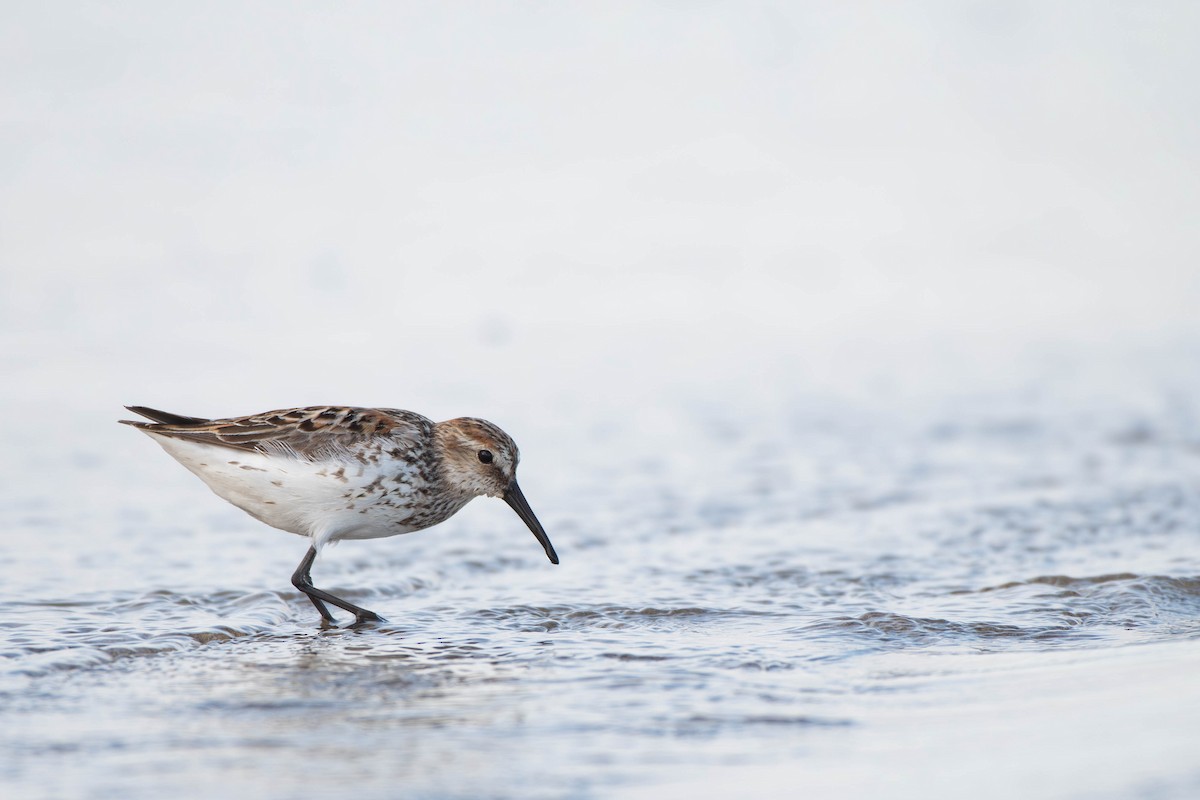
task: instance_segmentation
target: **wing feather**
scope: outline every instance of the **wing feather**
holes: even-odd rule
[[[405,450],[420,446],[432,436],[433,422],[421,415],[396,409],[373,409],[339,406],[322,406],[278,410],[233,418],[207,419],[177,415],[137,406],[128,409],[159,422],[121,421],[150,433],[234,449],[270,454],[282,454],[312,461],[325,460],[376,439],[387,439]]]

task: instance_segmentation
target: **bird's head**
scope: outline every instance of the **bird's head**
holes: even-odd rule
[[[519,460],[519,450],[510,436],[492,423],[477,418],[457,418],[435,424],[435,432],[445,483],[470,497],[484,496],[501,497],[521,517],[541,544],[552,563],[559,563],[557,555],[547,535],[526,501],[516,479],[516,470]]]

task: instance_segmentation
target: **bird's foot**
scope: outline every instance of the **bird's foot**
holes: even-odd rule
[[[353,628],[357,628],[370,623],[379,623],[386,622],[386,620],[374,612],[364,609],[357,613],[355,622],[348,627]]]

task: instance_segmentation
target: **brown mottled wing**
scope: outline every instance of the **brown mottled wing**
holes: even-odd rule
[[[372,409],[348,407],[321,406],[272,411],[240,417],[210,420],[181,416],[139,407],[129,408],[152,419],[171,420],[157,423],[121,421],[147,431],[166,436],[236,449],[256,451],[266,454],[285,454],[313,461],[322,460],[373,439],[386,438],[407,450],[425,442],[432,433],[433,423],[419,414],[395,409]]]

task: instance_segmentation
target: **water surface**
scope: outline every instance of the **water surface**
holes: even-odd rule
[[[390,622],[354,630],[321,628],[313,608],[287,581],[306,544],[225,506],[148,441],[111,422],[91,437],[52,439],[35,471],[12,459],[6,464],[2,678],[1,777],[11,796],[150,797],[203,795],[217,780],[225,797],[290,797],[353,788],[360,797],[726,796],[745,787],[776,797],[797,789],[846,794],[1025,796],[1190,796],[1199,790],[1195,676],[1200,661],[1200,426],[1187,414],[1145,412],[1114,398],[1066,409],[1002,394],[895,408],[754,400],[733,391],[721,405],[676,395],[669,410],[689,433],[685,448],[663,446],[675,432],[621,427],[600,414],[573,437],[526,436],[522,483],[564,558],[555,568],[504,504],[480,500],[440,529],[384,541],[344,543],[326,551],[315,570],[316,583],[383,614]],[[55,495],[61,484],[79,487],[74,500]]]

